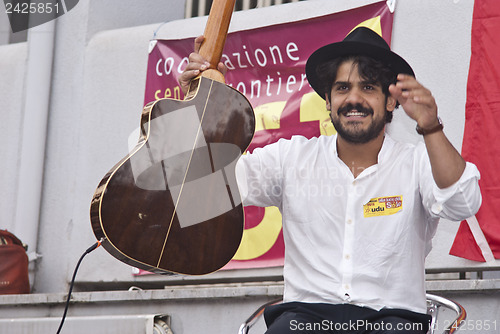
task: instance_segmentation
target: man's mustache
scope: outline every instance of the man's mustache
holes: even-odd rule
[[[355,104],[349,103],[338,109],[337,114],[339,115],[343,114],[345,116],[349,112],[353,110],[369,115],[373,115],[374,113],[373,109],[368,107],[364,107],[364,106],[360,104]]]

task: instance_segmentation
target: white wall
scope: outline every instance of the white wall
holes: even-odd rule
[[[128,0],[93,0],[80,2],[77,7],[57,20],[55,53],[46,152],[38,250],[43,256],[38,262],[34,292],[65,292],[75,264],[82,252],[95,241],[89,221],[89,204],[96,186],[107,171],[127,153],[127,137],[139,124],[139,117],[142,107],[149,41],[157,29],[159,38],[180,38],[202,34],[206,18],[171,21],[183,17],[183,2],[176,1],[149,0],[145,8],[144,2]],[[419,80],[432,90],[438,103],[441,116],[445,124],[445,131],[454,145],[460,149],[463,132],[467,74],[470,54],[470,34],[473,0],[397,0],[393,31],[393,49],[407,59],[413,67]],[[8,106],[1,109],[10,125],[1,125],[10,147],[2,147],[0,165],[3,172],[0,181],[3,198],[16,198],[15,182],[18,165],[16,157],[22,113],[16,112],[17,100],[22,100],[23,82],[23,65],[26,53],[26,44],[16,46],[1,46],[0,51],[2,75],[0,82],[0,97]],[[230,30],[239,30],[327,14],[375,2],[371,0],[311,0],[303,2],[235,13]],[[80,270],[78,279],[81,283],[111,283],[121,281],[134,282],[130,268],[113,258],[101,248],[87,257]],[[457,223],[444,222],[438,234],[440,248],[431,255],[430,265],[438,266],[455,261],[447,252],[451,243]],[[415,132],[413,123],[401,111],[395,118],[390,130],[396,138],[413,142],[420,139]],[[11,202],[5,200],[1,202],[1,225],[15,230]],[[164,278],[149,278],[143,280],[154,281]],[[264,274],[280,274],[278,270]],[[216,276],[240,274],[232,272]],[[9,71],[4,76],[4,67]]]
[[[84,102],[90,99],[84,92],[84,87],[91,87],[105,81],[116,83],[99,92],[97,99],[111,100],[117,98],[115,91],[121,91],[127,98],[132,90],[140,96],[144,85],[148,39],[154,35],[152,30],[137,43],[125,33],[121,43],[110,41],[98,58],[107,59],[115,52],[111,47],[122,48],[128,44],[130,49],[125,52],[125,57],[112,62],[118,66],[124,64],[126,57],[132,57],[126,68],[121,68],[122,78],[116,77],[116,67],[111,66],[101,69],[99,77],[88,77],[86,53],[91,41],[99,32],[126,27],[165,22],[184,17],[184,1],[150,0],[146,3],[130,0],[91,0],[79,2],[75,8],[57,19],[53,65],[47,138],[45,153],[45,163],[37,249],[32,246],[30,251],[36,251],[44,256],[37,261],[34,292],[63,291],[67,289],[67,282],[79,256],[91,244],[92,238],[88,216],[89,196],[80,190],[83,185],[94,187],[97,179],[79,173],[80,169],[88,170],[94,161],[81,161],[82,152],[87,146],[87,139],[106,131],[99,123],[102,110],[96,109],[96,113],[89,112],[87,108],[94,108]],[[20,228],[20,223],[15,221],[16,206],[23,210],[26,204],[21,197],[17,202],[20,164],[19,157],[22,141],[20,128],[23,122],[26,82],[27,51],[31,44],[25,43],[0,46],[0,97],[3,115],[1,124],[2,133],[7,139],[7,145],[2,145],[0,165],[2,172],[0,183],[3,199],[0,204],[1,217],[0,228],[8,228],[22,239],[26,239],[26,228]],[[143,107],[140,97],[136,102],[137,109]],[[5,26],[6,17],[2,16],[1,28]],[[124,104],[134,109],[126,97]]]
[[[0,228],[5,229],[14,230],[14,210],[17,182],[17,170],[19,165],[18,156],[18,152],[21,139],[20,137],[23,111],[23,104],[24,71],[26,66],[27,48],[27,43],[19,43],[10,45],[0,46],[0,110],[1,114],[0,131],[5,141],[3,145],[0,145],[0,164],[2,172],[0,174],[0,188],[2,200],[0,202]]]

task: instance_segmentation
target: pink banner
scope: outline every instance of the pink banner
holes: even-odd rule
[[[230,69],[226,76],[226,83],[242,92],[251,101],[256,117],[256,132],[248,151],[297,134],[310,137],[335,133],[330,121],[324,102],[310,87],[305,76],[305,65],[309,55],[321,46],[342,40],[351,30],[358,26],[366,26],[378,32],[390,45],[393,17],[384,0],[367,6],[333,14],[301,21],[230,33],[228,36],[221,61]],[[281,215],[276,208],[245,207],[245,230],[240,248],[234,258],[225,268],[242,268],[278,266],[283,264],[284,245],[281,228]],[[178,40],[157,40],[149,55],[145,96],[145,104],[156,99],[165,98],[183,99],[176,80],[188,63],[187,57],[193,50],[194,38]]]

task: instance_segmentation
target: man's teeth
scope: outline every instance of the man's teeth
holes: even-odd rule
[[[352,112],[348,112],[346,115],[347,117],[354,116],[359,116],[363,117],[367,115],[367,114],[360,112],[354,111],[350,111]]]

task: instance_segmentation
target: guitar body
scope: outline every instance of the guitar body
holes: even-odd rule
[[[102,244],[108,252],[123,262],[144,270],[161,273],[167,272],[194,275],[206,274],[218,270],[230,261],[238,248],[243,231],[244,214],[235,176],[235,164],[248,146],[253,136],[255,125],[254,113],[248,100],[236,90],[222,83],[201,77],[192,82],[196,86],[193,97],[188,100],[163,99],[150,103],[144,108],[141,119],[141,134],[137,146],[102,179],[92,199],[90,214],[92,227],[96,237],[105,239]]]

